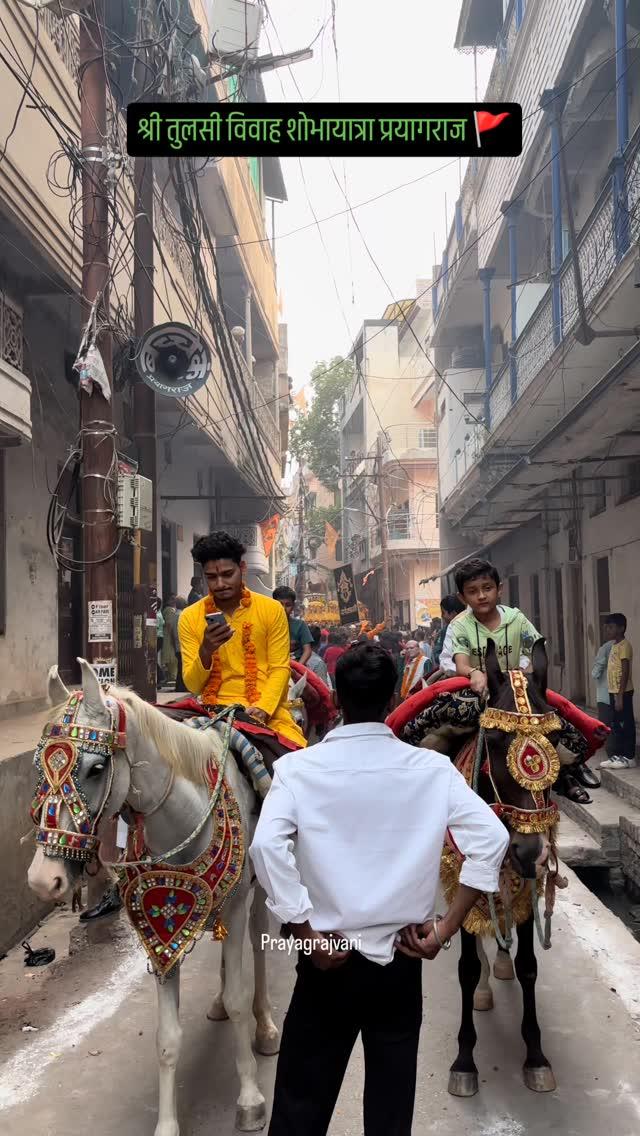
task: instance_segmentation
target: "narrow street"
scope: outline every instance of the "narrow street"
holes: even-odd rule
[[[476,1055],[481,1079],[480,1093],[473,1100],[455,1100],[446,1091],[448,1067],[455,1054],[459,999],[455,950],[424,966],[424,1017],[414,1127],[415,1136],[548,1136],[599,1136],[607,1130],[618,1136],[637,1136],[640,1126],[640,944],[569,872],[570,888],[558,896],[552,951],[539,959],[538,1006],[545,1050],[554,1067],[559,1089],[551,1095],[535,1096],[522,1085],[520,1066],[524,1056],[519,1033],[520,996],[518,984],[494,982],[495,1011],[475,1016],[479,1039]],[[0,1132],[36,1136],[87,1136],[152,1136],[156,1116],[155,997],[153,980],[146,975],[142,955],[121,928],[114,943],[103,926],[92,931],[99,940],[66,960],[64,954],[76,916],[58,912],[33,939],[33,947],[49,943],[57,948],[57,961],[44,971],[24,970],[19,947],[3,962],[0,974]],[[206,1021],[205,1008],[217,986],[219,947],[203,941],[184,967],[182,1010],[184,1040],[178,1080],[182,1136],[230,1136],[234,1131],[236,1080],[228,1025]],[[359,1136],[363,1065],[358,1045],[340,1098],[329,1136]],[[293,965],[285,955],[274,955],[270,967],[276,1021],[282,1021],[292,983]],[[270,1100],[276,1060],[260,1057],[260,1084]],[[21,1032],[29,1024],[38,1032]]]

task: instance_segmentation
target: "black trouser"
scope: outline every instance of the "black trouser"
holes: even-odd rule
[[[614,740],[612,744],[613,753],[618,756],[623,756],[631,759],[635,758],[636,744],[636,733],[633,702],[633,691],[623,693],[623,706],[621,711],[615,710],[615,695],[610,695],[611,721],[612,732]]]
[[[611,728],[612,722],[612,715],[610,703],[597,702],[598,720],[605,725]],[[614,756],[617,753],[614,747],[615,735],[609,732],[604,747],[608,757]]]
[[[317,969],[309,959],[301,955],[297,967],[297,981],[285,1020],[277,1069],[269,1136],[322,1136],[326,1135],[355,1041],[361,1032],[365,1059],[364,1136],[410,1136],[414,1104],[418,1042],[422,1016],[422,963],[398,953],[387,967],[374,963],[354,951],[342,967],[324,972]]]

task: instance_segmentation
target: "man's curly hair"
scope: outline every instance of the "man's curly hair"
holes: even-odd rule
[[[246,550],[241,542],[226,532],[219,530],[200,538],[192,548],[192,558],[203,567],[210,561],[222,559],[229,559],[239,565],[243,558]]]

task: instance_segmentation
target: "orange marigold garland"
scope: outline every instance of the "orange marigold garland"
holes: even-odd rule
[[[245,661],[245,694],[248,706],[255,705],[259,698],[259,693],[257,687],[257,659],[255,645],[252,640],[252,626],[251,622],[244,622],[242,630],[242,644]],[[216,705],[222,679],[222,665],[218,651],[213,656],[212,665],[209,678],[201,694],[202,700],[206,705]],[[213,597],[209,594],[204,601],[205,615],[212,614],[220,610],[215,603]],[[240,606],[246,609],[251,605],[251,593],[247,587],[243,585]]]

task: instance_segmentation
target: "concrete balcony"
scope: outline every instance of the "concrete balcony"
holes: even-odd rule
[[[246,291],[250,290],[253,304],[260,318],[254,327],[253,352],[256,358],[277,357],[279,346],[277,293],[275,263],[266,232],[261,206],[250,176],[247,159],[228,157],[209,165],[202,176],[201,193],[204,210],[216,240],[221,289],[227,307],[234,312],[233,323],[243,322]]]
[[[420,518],[416,515],[401,511],[395,512],[390,511],[385,522],[387,534],[387,545],[389,552],[406,552],[423,551],[425,547],[425,542],[421,533],[421,527]],[[381,555],[381,540],[380,527],[375,527],[372,532],[370,539],[371,558]]]
[[[29,109],[29,98],[20,118],[20,130],[8,142],[6,155],[0,165],[0,199],[2,209],[23,236],[42,249],[46,255],[51,275],[61,282],[79,284],[81,265],[81,249],[69,225],[69,201],[63,195],[52,192],[48,182],[48,169],[52,152],[59,147],[51,128],[41,114]],[[77,20],[73,17],[61,19],[48,9],[40,13],[38,42],[36,47],[36,13],[16,0],[5,0],[2,6],[3,38],[12,45],[12,55],[22,60],[43,102],[73,130],[79,133],[79,103],[77,89],[78,65],[78,41]],[[10,138],[16,109],[24,95],[23,88],[5,66],[0,83],[0,138]],[[61,166],[60,177],[67,177]]]
[[[383,465],[391,463],[418,462],[437,462],[437,432],[435,426],[416,424],[406,425],[395,425],[386,429],[383,436],[384,447],[383,456]]]

